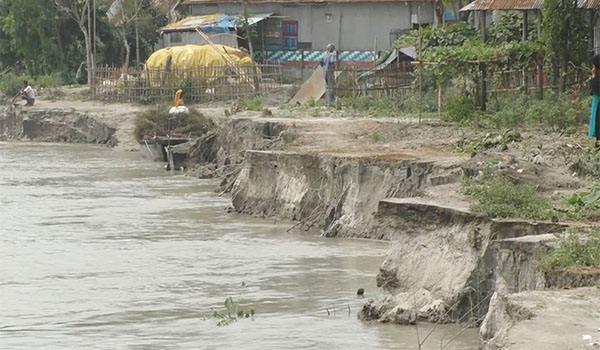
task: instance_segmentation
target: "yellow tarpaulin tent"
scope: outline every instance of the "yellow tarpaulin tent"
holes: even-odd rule
[[[252,61],[248,53],[239,49],[223,45],[187,45],[166,48],[156,51],[147,59],[145,69],[147,78],[154,81],[162,80],[166,78],[165,74],[171,79],[177,79],[192,78],[196,80],[210,80],[224,75],[229,68],[231,73],[240,75],[240,72],[250,73]]]

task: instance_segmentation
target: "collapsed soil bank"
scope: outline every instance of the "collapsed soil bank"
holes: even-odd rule
[[[377,277],[378,285],[389,292],[390,296],[381,300],[369,300],[359,315],[364,319],[409,324],[419,321],[440,322],[460,322],[473,328],[484,322],[485,327],[492,329],[506,327],[494,318],[498,308],[491,304],[500,283],[510,293],[540,290],[551,287],[578,287],[588,285],[596,280],[568,274],[542,274],[536,267],[537,257],[557,246],[554,234],[565,230],[562,224],[513,220],[494,220],[471,213],[467,205],[451,195],[457,194],[464,176],[462,159],[412,156],[404,150],[391,154],[362,154],[339,148],[312,150],[305,145],[294,147],[297,140],[306,138],[309,133],[292,122],[270,119],[234,117],[229,119],[216,118],[218,127],[214,133],[197,144],[195,153],[200,163],[213,162],[217,173],[228,175],[224,188],[231,191],[234,209],[239,212],[265,217],[275,217],[296,221],[298,227],[321,229],[323,235],[391,240],[391,246]],[[490,347],[494,332],[488,331],[481,341],[491,348],[501,349],[503,345]],[[454,185],[449,197],[423,196],[431,192],[443,192]],[[521,321],[517,316],[511,326]]]
[[[422,196],[446,186],[458,186],[463,178],[463,158],[430,150],[418,151],[368,142],[368,134],[388,126],[392,137],[394,125],[410,143],[415,141],[395,122],[265,118],[258,113],[224,117],[222,109],[206,112],[215,125],[205,134],[200,136],[191,148],[189,163],[198,167],[198,176],[223,177],[222,193],[231,192],[234,209],[239,212],[265,217],[274,217],[296,221],[300,228],[321,228],[323,235],[391,240],[391,248],[378,274],[378,284],[391,293],[387,299],[370,301],[363,310],[362,318],[407,324],[420,320],[436,322],[462,321],[475,326],[487,316],[486,328],[497,329],[500,324],[493,316],[498,308],[488,307],[501,280],[509,293],[537,290],[553,286],[580,287],[594,282],[565,276],[550,276],[539,273],[535,267],[536,257],[554,247],[553,233],[564,229],[560,225],[519,221],[494,221],[472,214],[454,198],[427,200]],[[99,115],[60,108],[34,108],[29,110],[4,111],[0,118],[0,130],[6,137],[45,141],[112,143],[116,138],[121,144],[128,123],[104,123]],[[493,339],[495,333],[488,332],[484,340]],[[516,317],[511,327],[521,321]]]
[[[0,115],[0,132],[5,138],[13,139],[49,142],[90,143],[113,145],[117,142],[114,137],[116,129],[101,122],[87,113],[64,109],[50,109],[24,108],[18,107],[7,107]]]

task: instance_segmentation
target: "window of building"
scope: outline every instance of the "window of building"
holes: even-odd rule
[[[169,42],[172,43],[181,43],[182,41],[182,37],[181,33],[177,32],[173,32],[169,34]]]
[[[284,50],[294,50],[298,49],[298,21],[290,21],[286,20],[281,22],[282,24],[282,46]]]

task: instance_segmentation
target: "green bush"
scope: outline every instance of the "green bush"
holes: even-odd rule
[[[471,210],[476,213],[480,213],[493,218],[506,218],[549,219],[553,217],[554,213],[552,205],[550,201],[541,195],[532,187],[528,185],[516,185],[509,181],[504,179],[490,179],[480,182],[475,182],[467,183],[465,187],[464,193],[477,199],[478,203],[471,205]]]
[[[596,185],[590,191],[578,192],[566,199],[563,210],[569,219],[578,220],[587,219],[600,216],[600,186]]]
[[[595,228],[586,238],[572,232],[561,238],[559,247],[540,257],[537,266],[541,272],[560,271],[580,268],[600,268],[600,231]]]
[[[421,102],[416,94],[403,95],[395,97],[372,97],[368,96],[350,97],[342,97],[337,100],[342,109],[349,109],[360,112],[364,112],[376,117],[389,117],[406,115],[411,114],[415,114],[419,112],[419,106],[422,102],[422,111],[425,113],[431,113],[437,111],[437,101],[434,93],[424,93]]]
[[[487,112],[482,112],[474,102],[461,94],[448,97],[445,102],[444,107],[445,120],[464,122],[473,122],[478,125],[490,128],[512,128],[526,126],[537,126],[545,129],[574,131],[578,124],[587,119],[583,117],[586,100],[574,99],[565,94],[559,94],[547,93],[544,99],[540,100],[525,94],[490,98]]]
[[[263,104],[262,97],[260,96],[255,96],[255,97],[251,99],[247,98],[243,100],[244,104],[246,110],[257,111],[259,111],[263,110]]]
[[[445,115],[445,119],[452,121],[460,122],[473,120],[478,113],[478,109],[473,101],[474,100],[463,94],[456,94],[448,97],[445,101],[444,105]]]
[[[33,84],[37,87],[49,88],[50,87],[58,87],[62,85],[63,81],[61,75],[58,73],[55,73],[51,74],[38,76],[32,84]]]
[[[10,72],[0,76],[0,91],[10,97],[17,95],[23,87],[23,81],[26,80],[32,84],[34,83],[32,78],[25,74],[20,74],[18,75],[14,73]]]

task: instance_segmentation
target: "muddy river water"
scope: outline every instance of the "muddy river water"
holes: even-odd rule
[[[374,278],[388,246],[385,242],[321,238],[317,232],[287,231],[291,223],[231,214],[224,210],[230,203],[227,197],[219,197],[214,193],[215,183],[165,172],[161,165],[144,160],[136,153],[126,153],[93,146],[22,143],[0,143],[0,349],[414,349],[418,349],[416,328],[360,322],[356,315],[364,300],[356,297],[356,290],[364,287],[366,298],[379,296]],[[435,329],[422,349],[440,349],[440,340],[446,343],[453,339],[445,349],[477,349],[476,331],[472,329],[460,333],[460,327],[443,326]],[[211,310],[224,311],[223,301],[230,296],[243,308],[256,310],[255,317],[218,327]],[[422,339],[432,326],[422,325],[417,328]]]

